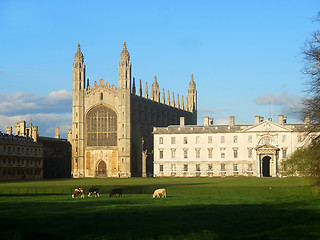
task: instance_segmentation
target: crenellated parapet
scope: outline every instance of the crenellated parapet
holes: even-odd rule
[[[101,78],[99,82],[99,85],[95,80],[93,87],[92,87],[89,85],[87,86],[86,95],[90,95],[97,91],[104,90],[110,93],[118,95],[118,90],[115,85],[110,85],[108,82],[104,84],[104,81],[101,75]]]

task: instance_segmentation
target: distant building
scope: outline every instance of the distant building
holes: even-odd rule
[[[18,123],[17,122],[16,127],[17,135],[12,135],[12,128],[7,126],[7,134],[0,133],[0,180],[10,180],[33,179],[43,179],[43,144],[36,141],[38,132],[36,126],[30,126],[29,128],[25,128],[25,121]],[[34,138],[31,137],[32,134]]]
[[[7,134],[0,134],[0,180],[38,179],[47,178],[69,178],[71,175],[71,144],[67,140],[59,139],[59,133],[57,128],[56,134],[56,138],[38,137],[38,127],[31,124],[27,128],[25,120],[15,124],[15,131],[16,135],[12,135],[12,127],[7,127]]]
[[[154,176],[159,177],[178,176],[182,177],[211,176],[245,176],[268,177],[281,177],[281,161],[298,149],[304,146],[311,139],[306,139],[305,135],[310,125],[310,121],[307,117],[304,122],[300,124],[287,124],[286,119],[283,115],[279,115],[279,122],[275,123],[269,120],[265,120],[259,116],[255,116],[255,123],[252,125],[236,125],[234,116],[230,116],[230,121],[228,125],[212,125],[213,119],[205,117],[203,126],[185,125],[182,117],[180,125],[165,127],[155,127],[153,132],[154,136]]]
[[[161,97],[159,85],[155,76],[149,97],[147,83],[143,95],[142,91],[141,80],[138,91],[136,91],[135,79],[131,77],[131,67],[130,56],[125,43],[120,55],[118,84],[118,88],[106,82],[102,79],[92,85],[86,80],[84,58],[79,46],[74,58],[73,71],[72,139],[72,172],[74,177],[118,177],[118,173],[122,177],[140,176],[145,177],[148,173],[152,175],[153,167],[153,141],[152,130],[154,126],[166,126],[179,123],[179,117],[185,117],[186,124],[196,124],[197,118],[197,94],[196,87],[192,74],[186,101],[173,93],[171,98],[168,90],[166,99],[164,89]]]

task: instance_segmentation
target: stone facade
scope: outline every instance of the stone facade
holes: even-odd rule
[[[151,89],[151,95],[149,99],[147,83],[143,97],[141,79],[138,91],[136,92],[135,79],[131,77],[131,65],[129,53],[125,42],[120,57],[118,68],[118,87],[105,83],[102,77],[91,86],[88,79],[86,83],[84,58],[79,46],[74,58],[73,71],[73,96],[72,119],[72,171],[73,177],[117,177],[119,173],[121,177],[144,176],[153,172],[153,141],[152,130],[154,126],[166,126],[172,124],[178,124],[180,117],[185,117],[187,124],[196,124],[197,94],[193,77],[190,82],[187,99],[185,106],[182,96],[181,105],[179,96],[175,102],[174,94],[170,100],[169,91],[165,102],[165,94],[163,89],[161,100],[159,87],[156,76]]]
[[[154,177],[164,177],[177,176],[181,177],[212,176],[245,176],[268,177],[281,177],[281,161],[297,149],[302,147],[311,140],[305,137],[310,125],[308,120],[300,124],[286,124],[286,118],[280,114],[278,124],[269,120],[264,120],[259,116],[255,116],[255,125],[236,125],[234,116],[230,117],[229,125],[212,125],[213,119],[205,117],[203,126],[189,126],[184,124],[184,118],[179,126],[159,127],[155,127],[153,132],[154,136]]]
[[[0,180],[42,179],[43,178],[71,178],[71,146],[70,142],[64,139],[60,139],[59,134],[59,129],[56,127],[56,138],[51,138],[38,136],[38,127],[31,124],[28,128],[25,121],[21,121],[15,124],[15,134],[12,133],[12,127],[7,127],[6,134],[0,133]]]

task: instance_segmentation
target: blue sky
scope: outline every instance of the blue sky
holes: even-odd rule
[[[161,89],[173,91],[186,99],[187,87],[193,73],[198,92],[198,123],[203,124],[203,116],[208,115],[215,118],[214,124],[225,124],[229,115],[235,115],[236,124],[253,124],[255,115],[261,115],[267,119],[271,117],[277,122],[277,114],[286,114],[290,123],[300,122],[298,111],[300,99],[305,95],[306,81],[301,73],[303,65],[301,50],[305,42],[320,25],[311,21],[320,10],[319,0],[307,0],[213,1],[43,1],[29,1],[1,0],[0,5],[0,26],[1,30],[0,45],[0,131],[5,132],[5,126],[13,125],[18,121],[25,120],[39,126],[40,136],[54,136],[54,128],[59,125],[62,137],[71,125],[72,69],[73,59],[79,42],[83,51],[89,82],[99,81],[101,74],[106,81],[117,86],[119,57],[125,40],[131,57],[132,67],[132,75],[143,83],[148,82],[149,90],[156,74]]]

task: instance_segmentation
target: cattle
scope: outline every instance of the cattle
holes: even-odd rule
[[[166,189],[156,189],[153,194],[153,198],[158,197],[156,198],[160,198],[160,195],[162,195],[162,199],[164,197],[166,197]]]
[[[95,188],[90,188],[88,193],[88,197],[92,197],[93,193],[94,194],[96,198],[98,196],[99,198],[99,189]]]
[[[74,189],[72,196],[72,198],[74,198],[78,196],[79,194],[81,198],[84,198],[85,195],[84,194],[85,189],[83,188],[78,188]]]
[[[115,196],[118,194],[118,198],[119,197],[121,196],[122,198],[123,190],[122,189],[113,189],[110,193],[110,197]]]

